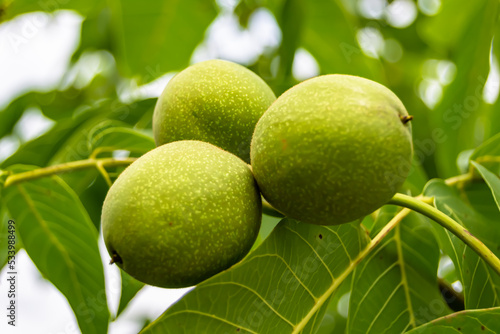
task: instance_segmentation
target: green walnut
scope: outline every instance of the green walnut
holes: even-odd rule
[[[261,220],[261,197],[249,166],[236,156],[210,144],[198,141],[178,141],[161,146],[140,157],[119,176],[110,189],[104,202],[102,214],[102,225],[104,241],[113,262],[126,272],[140,281],[155,286],[173,288],[192,286],[232,266],[247,254],[257,237]]]
[[[159,98],[155,107],[153,119],[153,128],[154,138],[157,146],[167,143],[180,140],[198,140],[211,143],[240,157],[246,162],[250,162],[250,144],[255,125],[264,112],[276,99],[275,95],[266,83],[258,76],[243,66],[228,61],[218,60],[210,60],[195,64],[182,71],[170,80]]]
[[[254,175],[265,198],[278,210],[287,216],[309,223],[324,225],[334,225],[353,221],[369,214],[387,202],[398,190],[408,175],[412,156],[411,118],[399,98],[386,87],[367,79],[346,75],[325,75],[302,82],[285,92],[265,113],[256,125],[251,148],[251,159]]]

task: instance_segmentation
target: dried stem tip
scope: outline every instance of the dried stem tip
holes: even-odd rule
[[[122,263],[122,259],[121,258],[118,254],[114,252],[112,255],[111,259],[109,263],[110,265],[116,263]]]
[[[409,115],[401,115],[400,118],[403,124],[405,124],[412,120],[413,118],[413,116]]]

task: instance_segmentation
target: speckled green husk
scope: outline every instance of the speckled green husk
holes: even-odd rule
[[[407,177],[411,164],[412,148],[411,129],[409,123],[403,124],[400,116],[408,115],[401,101],[387,88],[368,79],[345,75],[326,75],[311,79],[297,85],[286,92],[268,109],[256,126],[251,147],[251,159],[254,175],[265,198],[277,209],[289,217],[313,224],[330,225],[339,224],[355,220],[369,214],[387,202],[396,192]]]
[[[231,62],[220,60],[209,60],[191,66],[179,73],[170,80],[156,104],[153,119],[153,130],[155,142],[159,146],[165,143],[181,140],[199,140],[211,143],[228,151],[240,157],[248,163],[250,159],[250,143],[255,125],[264,112],[276,99],[275,95],[266,83],[258,76],[243,66]]]
[[[130,165],[118,178],[109,190],[103,206],[102,223],[104,240],[110,255],[117,254],[121,260],[116,264],[133,277],[147,284],[170,288],[176,288],[194,285],[233,265],[247,254],[256,239],[261,221],[261,197],[249,166],[237,157],[210,144],[197,141],[180,141],[161,146],[149,152]]]

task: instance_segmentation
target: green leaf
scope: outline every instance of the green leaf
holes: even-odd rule
[[[449,313],[449,309],[440,294],[436,278],[440,254],[439,247],[431,225],[427,219],[415,213],[409,213],[382,242],[355,270],[353,279],[348,320],[348,333],[400,333]],[[383,207],[381,218],[377,220],[371,234],[375,234],[395,215],[394,207]]]
[[[143,288],[145,284],[135,279],[122,270],[120,270],[121,278],[121,293],[118,310],[116,316],[117,318],[127,306],[134,296]]]
[[[54,153],[50,160],[52,164],[84,159],[88,158],[92,151],[92,141],[95,136],[109,128],[116,128],[134,124],[145,114],[152,113],[156,99],[148,99],[125,105],[117,101],[109,102],[95,110],[99,113],[79,126],[77,130],[73,132],[71,136],[66,138],[65,142],[58,151]],[[141,137],[141,142],[144,142],[145,138]]]
[[[436,333],[443,334],[482,333],[495,334],[500,332],[500,307],[495,308],[468,310],[454,313],[450,315],[442,317],[408,332],[408,334],[432,334]]]
[[[305,2],[302,0],[287,0],[283,2],[278,20],[282,33],[282,41],[279,50],[279,66],[277,78],[277,81],[283,84],[276,88],[279,88],[278,94],[282,93],[296,83],[292,75],[292,68],[296,51],[300,43],[300,39],[303,27],[305,8]]]
[[[129,0],[115,0],[110,3],[112,19],[113,39],[117,43],[115,53],[118,66],[122,73],[130,77],[136,77],[139,83],[149,82],[170,71],[181,70],[187,66],[191,55],[197,45],[202,41],[206,29],[216,15],[215,7],[213,1],[193,0],[180,1],[176,0],[157,1],[153,0],[139,1]]]
[[[21,183],[4,189],[4,200],[17,226],[17,232],[23,240],[26,251],[41,273],[61,291],[68,301],[74,311],[82,333],[106,333],[109,319],[109,312],[107,307],[103,268],[97,244],[98,233],[88,216],[75,193],[57,176]],[[21,166],[15,166],[16,172],[31,170],[33,167]]]
[[[322,334],[345,333],[347,324],[347,318],[349,303],[352,280],[352,274],[344,280],[344,281],[334,293],[332,296],[323,318],[316,334]]]
[[[478,160],[479,157],[488,156],[500,156],[500,133],[499,133],[494,136],[490,138],[476,148],[470,157],[471,160]]]
[[[285,218],[262,244],[241,262],[230,269],[215,276],[200,284],[144,330],[143,333],[194,333],[198,332],[215,333],[237,332],[243,333],[313,333],[319,325],[332,293],[344,279],[353,260],[364,247],[368,238],[358,222],[336,226],[323,226],[309,225]]]
[[[430,115],[431,119],[430,127],[442,130],[444,139],[437,145],[434,154],[439,175],[441,178],[455,176],[458,171],[455,160],[461,151],[475,147],[479,144],[475,136],[471,135],[477,131],[475,127],[481,117],[481,108],[484,104],[482,92],[490,68],[488,63],[493,35],[498,15],[499,5],[497,1],[473,1],[461,0],[443,2],[443,12],[428,20],[429,27],[429,35],[439,39],[436,44],[447,45],[441,41],[447,39],[454,40],[453,44],[448,46],[446,53],[451,55],[450,59],[456,66],[456,76],[454,80],[444,91],[442,101]],[[455,25],[451,26],[446,18],[450,16],[457,19],[459,25],[455,31]],[[435,21],[439,21],[439,25],[433,26]],[[456,8],[462,8],[458,12]]]
[[[359,25],[356,17],[349,14],[340,2],[342,1],[320,0],[314,1],[307,1],[306,16],[302,38],[302,45],[315,57],[319,64],[322,73],[343,73],[362,76],[369,78],[376,79],[380,77],[381,67],[377,60],[367,58],[362,51],[356,39],[356,34],[355,27]]]
[[[89,114],[75,119],[60,120],[54,127],[44,134],[24,144],[12,155],[3,162],[0,166],[4,167],[16,164],[34,164],[40,166],[46,166],[52,157],[65,143],[71,136],[90,116]]]
[[[494,174],[488,170],[488,169],[474,161],[471,161],[472,165],[477,169],[491,190],[496,203],[500,210],[500,181],[499,177]]]
[[[75,61],[87,50],[106,50],[112,53],[113,42],[111,38],[111,33],[112,29],[111,22],[111,13],[110,8],[104,8],[100,11],[96,11],[86,17],[82,23],[80,39],[80,43],[77,49],[72,56],[72,60]]]
[[[473,148],[468,150],[462,151],[458,156],[456,161],[458,169],[460,174],[465,174],[469,172],[470,166],[470,157],[474,152]]]
[[[0,249],[0,270],[4,267],[7,262],[8,256],[8,248],[3,245],[6,245],[5,240],[9,239],[8,238],[8,223],[10,218],[8,214],[7,213],[5,206],[4,201],[0,201],[0,237],[2,241],[3,241],[2,246]],[[18,250],[17,248],[16,251]]]
[[[466,309],[490,307],[500,305],[500,277],[472,250],[450,232],[441,227],[435,225],[443,251],[452,259],[463,287],[464,302]],[[476,187],[473,195],[465,188],[459,191],[448,186],[441,180],[431,180],[427,185],[424,191],[425,196],[433,197],[436,208],[448,215],[470,231],[498,256],[500,252],[500,247],[498,243],[500,239],[500,214],[499,210],[484,212],[478,208],[473,197],[478,197]],[[490,198],[490,202],[494,205],[489,189],[486,187],[481,190]]]
[[[55,1],[47,0],[43,1],[37,0],[16,0],[14,1],[4,1],[0,4],[0,8],[3,9],[3,15],[0,19],[1,21],[10,19],[18,15],[30,12],[39,11],[51,12],[64,9],[69,9],[77,11],[84,15],[92,12],[99,8],[102,8],[103,2],[96,0],[89,0]]]
[[[0,118],[3,122],[0,122],[0,138],[11,133],[15,125],[21,117],[27,106],[19,99],[12,102],[4,109],[0,111]]]
[[[109,186],[101,175],[100,176],[96,170],[88,170],[76,171],[61,175],[62,180],[68,180],[73,183],[74,188],[71,188],[77,193],[89,216],[98,230],[100,230],[101,218],[101,213],[104,200],[109,189]],[[79,185],[75,179],[79,177],[85,179],[92,177],[94,177],[90,185],[84,188],[84,181]],[[85,190],[77,192],[83,188]]]
[[[1,194],[1,190],[3,187],[6,180],[10,173],[9,171],[3,170],[0,169],[0,196]],[[1,200],[1,195],[0,198]]]
[[[495,173],[500,173],[500,132],[494,136],[490,138],[476,148],[473,152],[470,157],[470,161],[474,160]]]
[[[490,138],[496,135],[497,137],[500,133],[500,99],[497,98],[493,105],[486,104],[487,109],[483,113],[483,122],[485,129],[484,134],[484,138]],[[498,63],[500,59],[500,38],[494,38],[492,44],[492,57],[495,57],[490,61],[496,61]],[[495,30],[495,36],[500,36],[500,21],[497,19]],[[490,85],[486,91],[488,92],[496,90],[496,85]]]
[[[57,164],[89,158],[95,149],[103,145],[110,145],[101,149],[107,149],[108,155],[111,151],[131,148],[130,151],[140,153],[144,153],[155,147],[153,140],[147,136],[133,130],[124,128],[127,124],[123,122],[111,119],[105,119],[101,117],[94,117],[83,124],[67,139],[58,152],[53,155],[51,160],[51,164]],[[97,170],[86,170],[66,174],[62,176],[63,180],[80,195],[98,178],[102,177]],[[114,129],[125,129],[123,130],[117,130],[117,134],[113,134]],[[100,198],[101,191],[95,198]],[[97,222],[94,218],[94,222]]]
[[[416,161],[414,156],[412,163],[412,166],[410,170],[409,174],[404,183],[400,192],[404,193],[408,190],[412,195],[416,196],[421,193],[424,187],[427,182],[428,178],[421,164]]]
[[[107,148],[117,150],[126,150],[143,154],[155,148],[156,146],[152,137],[133,129],[124,127],[111,127],[100,132],[93,136],[90,144],[92,148],[91,152],[98,148]]]
[[[460,0],[456,1],[444,1],[441,6],[439,14],[427,19],[423,21],[419,30],[423,38],[433,47],[439,50],[456,49],[461,42],[460,38],[465,34],[469,26],[471,20],[477,12],[482,10],[482,8],[487,1],[473,1]],[[460,10],[457,10],[456,4],[460,4]],[[448,24],[451,20],[455,23],[452,25]]]

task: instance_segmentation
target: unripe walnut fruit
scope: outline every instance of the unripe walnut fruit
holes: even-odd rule
[[[254,175],[265,198],[278,210],[290,217],[313,224],[332,225],[349,222],[369,214],[387,202],[401,186],[409,173],[412,155],[411,119],[402,103],[394,93],[382,85],[367,79],[346,75],[326,75],[304,81],[285,92],[265,113],[256,126],[251,145],[251,161]]]
[[[261,197],[249,166],[238,157],[208,143],[197,141],[178,141],[161,146],[145,154],[129,166],[112,185],[105,199],[102,215],[102,225],[104,240],[113,261],[123,270],[140,281],[152,285],[170,288],[176,288],[194,285],[233,265],[247,254],[257,237],[261,220]]]
[[[269,86],[257,75],[243,66],[228,61],[218,60],[210,60],[195,64],[180,72],[170,80],[156,103],[153,119],[153,128],[154,138],[157,146],[179,140],[198,140],[211,143],[238,156],[248,163],[250,159],[250,143],[255,125],[261,116],[276,98]]]

